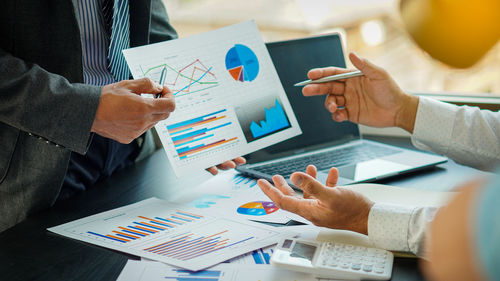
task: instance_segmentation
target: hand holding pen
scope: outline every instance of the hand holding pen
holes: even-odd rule
[[[342,80],[334,79],[328,82],[314,83],[308,82],[301,92],[306,96],[326,95],[325,106],[330,112],[333,120],[338,122],[349,121],[370,126],[379,127],[398,126],[410,132],[413,132],[414,121],[418,104],[418,98],[402,91],[388,73],[383,69],[375,65],[366,59],[360,57],[351,52],[349,56],[352,63],[360,72],[349,78],[342,76]],[[327,67],[309,70],[308,76],[313,82],[326,77],[352,73],[353,70],[334,67]]]
[[[166,77],[167,73],[167,69],[166,64],[163,68],[161,73],[160,76],[159,84],[162,86],[164,86],[164,84]],[[161,97],[161,93],[159,94],[157,94],[153,97],[155,98],[159,98]]]

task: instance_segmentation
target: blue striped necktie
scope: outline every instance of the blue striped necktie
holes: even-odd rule
[[[109,2],[115,1],[114,2],[114,8],[110,9],[110,5],[105,5],[103,10],[105,21],[111,14],[111,10],[112,10],[112,17],[111,38],[109,48],[109,69],[116,81],[127,80],[130,78],[130,73],[125,59],[121,51],[130,47],[130,43],[129,0],[107,0],[108,4],[113,4]]]

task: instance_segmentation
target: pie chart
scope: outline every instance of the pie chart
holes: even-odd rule
[[[256,201],[252,202],[246,203],[237,208],[237,211],[239,214],[255,216],[261,216],[270,214],[277,211],[278,209],[274,203],[273,202],[263,201]]]
[[[248,47],[244,45],[240,44],[235,44],[227,53],[225,58],[225,62],[226,68],[231,76],[234,80],[242,82],[247,81],[253,81],[257,76],[259,72],[259,62],[254,52]]]

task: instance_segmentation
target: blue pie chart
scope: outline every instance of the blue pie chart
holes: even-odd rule
[[[231,76],[234,80],[242,82],[247,81],[253,81],[257,76],[259,72],[259,62],[257,57],[253,51],[248,47],[244,45],[240,44],[235,44],[232,48],[228,50],[225,59],[225,64],[226,68]]]

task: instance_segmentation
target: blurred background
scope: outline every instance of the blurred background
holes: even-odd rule
[[[414,92],[437,93],[450,95],[487,96],[500,97],[500,44],[496,45],[482,60],[473,67],[465,70],[452,69],[432,59],[417,47],[406,32],[400,18],[398,7],[399,0],[164,0],[172,23],[178,32],[180,37],[184,37],[215,29],[227,25],[251,19],[255,20],[266,42],[290,39],[338,31],[344,34],[346,51],[354,51],[386,69],[403,89]]]

